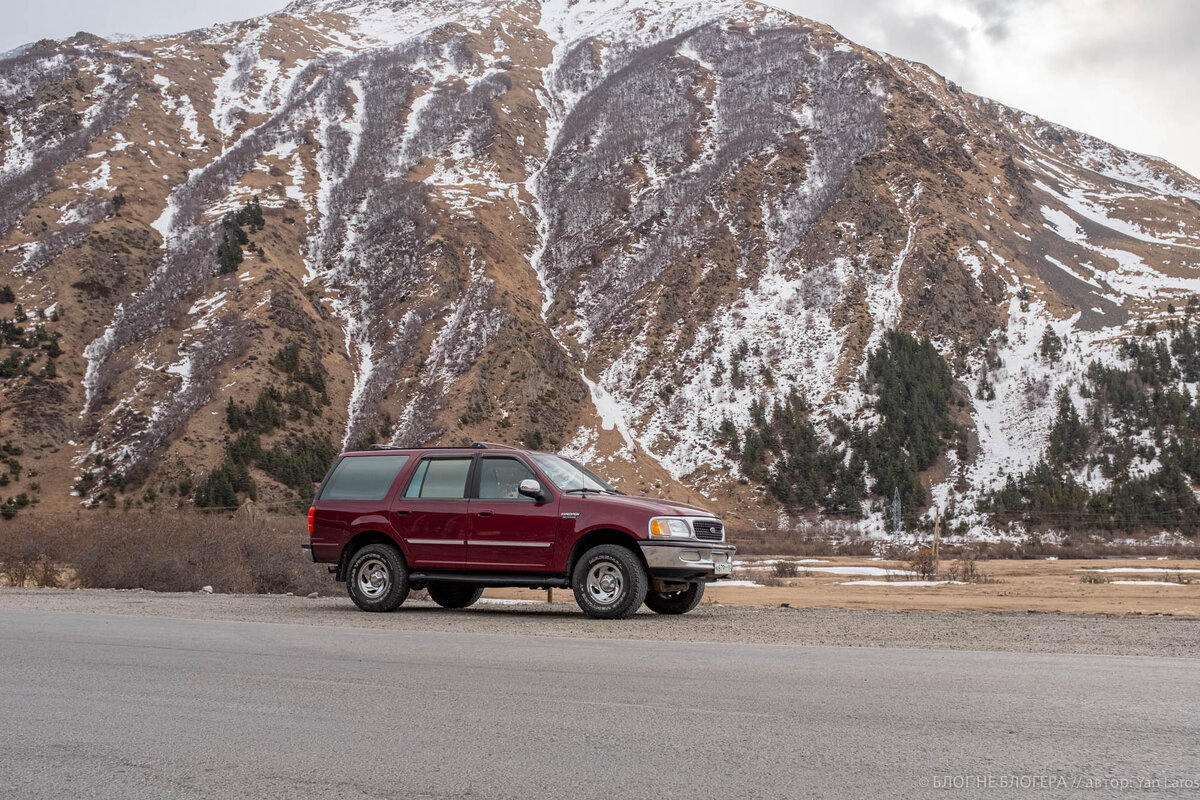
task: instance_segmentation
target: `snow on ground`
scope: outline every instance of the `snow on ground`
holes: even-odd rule
[[[966,583],[961,581],[930,581],[924,580],[896,581],[860,580],[858,581],[844,581],[839,584],[843,586],[884,586],[900,588],[917,587],[925,587],[947,585],[966,585]]]
[[[1184,586],[1189,584],[1184,584],[1175,582],[1159,581],[1131,580],[1118,580],[1110,582],[1110,585],[1134,585],[1145,586],[1149,585],[1158,586]]]
[[[627,448],[634,449],[634,440],[626,419],[619,403],[605,390],[598,384],[580,373],[582,378],[588,387],[594,404],[600,418],[600,422],[602,430],[618,430]]]
[[[113,187],[110,181],[111,175],[111,166],[109,161],[106,159],[101,162],[99,167],[93,170],[91,178],[83,184],[83,188],[94,193],[107,193],[112,191]]]
[[[163,100],[163,106],[166,111],[180,117],[180,127],[190,140],[192,149],[201,148],[206,141],[199,131],[197,113],[189,96],[181,92],[174,94],[170,93],[171,84],[170,80],[161,74],[155,74],[152,79],[154,83],[160,87]]]
[[[1122,295],[1145,298],[1159,297],[1166,292],[1200,292],[1200,279],[1169,276],[1149,267],[1141,257],[1127,251],[1093,244],[1074,218],[1063,211],[1042,205],[1041,210],[1048,227],[1065,240],[1115,261],[1119,267],[1114,271],[1092,271],[1092,276],[1084,276],[1058,262],[1051,261],[1072,275],[1086,281],[1094,286],[1099,286],[1093,276],[1097,275],[1117,292],[1116,296],[1105,294],[1109,299],[1120,305]]]
[[[1124,567],[1119,567],[1115,568],[1085,568],[1077,569],[1076,572],[1097,573],[1188,573],[1200,574],[1200,569],[1180,568]]]
[[[1200,188],[1194,178],[1188,185],[1183,185],[1166,175],[1160,164],[1153,159],[1118,148],[1093,136],[1080,133],[1078,137],[1079,145],[1075,152],[1086,167],[1108,178],[1137,186],[1152,194],[1169,197],[1184,196],[1200,203]]]
[[[478,599],[477,604],[502,605],[523,605],[538,604],[542,601],[522,599],[494,598],[485,598]]]
[[[750,580],[720,580],[707,583],[706,590],[717,588],[730,588],[734,587],[753,588],[762,588],[763,585]]]
[[[1034,185],[1051,196],[1056,197],[1073,212],[1081,217],[1129,238],[1158,246],[1179,247],[1198,250],[1200,246],[1173,238],[1169,239],[1159,237],[1126,220],[1111,215],[1101,200],[1113,200],[1111,196],[1093,189],[1091,193],[1081,186],[1063,186],[1062,190],[1057,190],[1039,181],[1035,181]]]
[[[904,204],[904,212],[908,222],[908,231],[905,245],[895,259],[884,283],[875,282],[867,289],[867,300],[870,311],[875,323],[869,338],[867,348],[868,352],[877,348],[885,332],[895,327],[899,317],[901,298],[899,283],[900,273],[912,250],[920,221],[920,217],[913,215],[913,209],[923,191],[922,185],[918,183]],[[897,187],[889,187],[894,196]]]
[[[866,566],[832,566],[828,567],[807,566],[803,569],[809,572],[816,572],[841,575],[888,576],[897,576],[906,577],[916,575],[913,571]]]
[[[1057,394],[1066,386],[1078,410],[1084,406],[1076,381],[1093,359],[1108,363],[1124,363],[1118,352],[1113,330],[1085,331],[1076,328],[1080,314],[1061,321],[1048,314],[1043,303],[1034,299],[1024,307],[1015,293],[1010,300],[1006,331],[995,340],[999,367],[988,370],[980,357],[969,363],[971,377],[967,379],[979,447],[976,461],[967,468],[968,493],[960,495],[953,487],[955,478],[932,489],[942,508],[955,500],[960,508],[971,508],[980,495],[1002,486],[1009,476],[1016,477],[1040,460],[1057,412]],[[1051,363],[1039,354],[1041,340],[1048,327],[1064,341],[1064,352],[1057,362]],[[995,534],[980,515],[961,517],[970,525],[972,537],[986,537]],[[1105,488],[1097,471],[1080,473],[1076,477],[1091,488]],[[994,387],[995,399],[980,398],[979,385],[985,372]]]
[[[823,563],[829,563],[828,559],[805,558],[800,559],[769,559],[752,561],[734,560],[734,566],[740,569],[765,569],[781,563],[794,564]]]

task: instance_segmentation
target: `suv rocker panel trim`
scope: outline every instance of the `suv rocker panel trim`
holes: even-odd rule
[[[481,540],[467,540],[468,546],[496,546],[519,547],[547,548],[552,546],[553,542],[531,542],[509,541]]]
[[[492,587],[541,587],[546,586],[569,587],[568,577],[551,574],[505,573],[499,572],[464,572],[414,571],[409,574],[410,583],[434,583],[438,582],[463,583]]]

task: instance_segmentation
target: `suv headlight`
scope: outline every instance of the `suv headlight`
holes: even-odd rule
[[[685,518],[663,517],[651,519],[649,529],[651,537],[666,538],[693,538],[693,532],[690,523]]]

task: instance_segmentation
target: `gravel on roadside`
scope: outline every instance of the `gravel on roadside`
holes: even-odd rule
[[[0,589],[0,615],[7,609],[32,609],[81,613],[353,627],[397,631],[414,630],[490,634],[518,634],[557,637],[770,644],[1097,654],[1200,658],[1200,619],[1179,617],[935,611],[893,611],[719,606],[705,605],[682,617],[663,617],[644,611],[625,621],[601,621],[585,618],[573,603],[519,603],[485,600],[468,610],[445,610],[427,601],[411,600],[393,614],[369,614],[358,611],[347,598],[98,590]]]

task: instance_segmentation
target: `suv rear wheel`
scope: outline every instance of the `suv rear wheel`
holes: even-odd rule
[[[688,585],[685,589],[669,592],[649,591],[645,599],[645,605],[653,611],[659,614],[670,615],[679,615],[689,612],[697,606],[703,596],[705,585],[702,580]]]
[[[446,583],[430,583],[427,588],[430,598],[441,607],[456,609],[469,607],[479,600],[483,592],[483,587],[475,586],[468,584]]]
[[[623,619],[635,613],[645,600],[648,586],[647,573],[638,556],[628,549],[619,545],[606,544],[590,548],[578,561],[572,574],[572,585],[576,601],[586,615],[600,619]]]
[[[367,545],[358,550],[352,558],[347,577],[348,592],[351,599],[361,610],[371,612],[389,612],[400,606],[408,596],[409,590],[408,570],[401,553],[393,546],[381,543]]]

